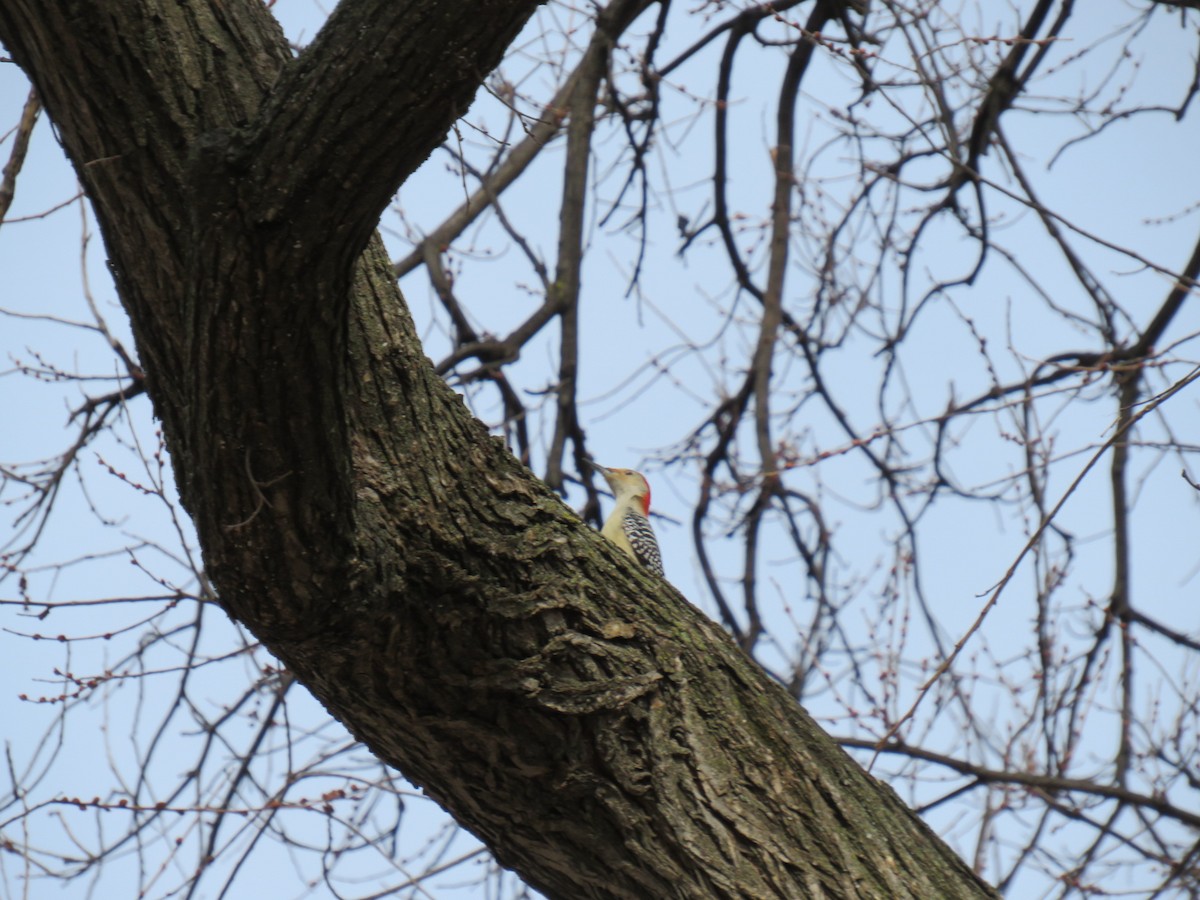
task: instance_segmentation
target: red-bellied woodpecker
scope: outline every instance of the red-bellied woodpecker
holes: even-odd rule
[[[606,520],[601,533],[641,564],[660,577],[664,575],[659,547],[652,527],[648,519],[651,492],[647,481],[640,473],[630,469],[610,468],[594,464],[596,469],[601,473],[614,493],[615,506]]]

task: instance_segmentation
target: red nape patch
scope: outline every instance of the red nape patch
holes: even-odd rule
[[[648,481],[643,477],[643,481],[645,485],[646,489],[643,499],[643,515],[648,517],[650,509],[651,493]]]

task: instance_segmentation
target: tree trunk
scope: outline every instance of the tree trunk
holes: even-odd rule
[[[260,0],[0,0],[0,38],[35,84],[95,207],[186,506],[195,520],[209,574],[227,611],[246,625],[369,749],[424,789],[536,888],[556,897],[973,897],[993,894],[887,787],[863,772],[716,627],[667,584],[646,575],[586,526],[474,419],[426,361],[373,228],[397,187],[440,141],[534,9],[538,0],[343,0],[313,45],[294,60]]]

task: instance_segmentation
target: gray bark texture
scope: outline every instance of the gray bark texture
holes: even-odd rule
[[[261,0],[0,0],[0,40],[34,83],[94,205],[186,507],[194,518],[209,574],[228,613],[246,625],[371,750],[429,793],[534,887],[559,898],[983,897],[995,894],[886,787],[863,771],[717,627],[668,585],[640,571],[588,527],[476,421],[426,360],[374,229],[396,188],[436,147],[538,4],[533,0],[342,0],[316,41],[296,58]]]

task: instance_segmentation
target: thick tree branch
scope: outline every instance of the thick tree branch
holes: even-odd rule
[[[483,80],[492,70],[540,0],[483,0],[465,6],[416,0],[343,0],[314,41],[283,74],[262,111],[246,150],[260,180],[259,222],[286,224],[290,233],[344,243],[351,259],[361,251],[377,220],[401,182],[429,155],[468,106]]]

